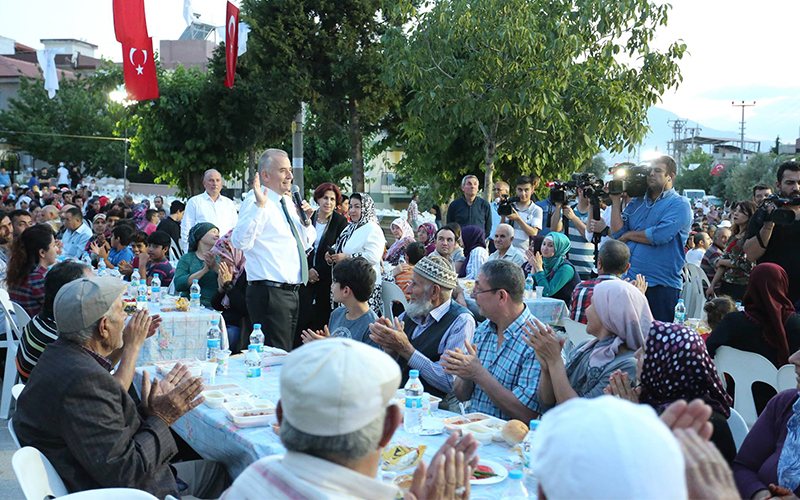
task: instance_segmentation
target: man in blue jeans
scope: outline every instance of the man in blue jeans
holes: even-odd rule
[[[665,155],[652,161],[647,181],[648,189],[644,197],[634,198],[623,210],[621,206],[621,195],[611,195],[612,203],[611,231],[614,238],[627,244],[631,252],[630,268],[624,277],[633,279],[638,274],[643,274],[649,285],[646,293],[654,320],[672,322],[682,286],[681,271],[685,262],[684,246],[689,233],[692,220],[692,210],[688,199],[678,194],[673,188],[673,182],[677,172],[677,165],[672,157]]]

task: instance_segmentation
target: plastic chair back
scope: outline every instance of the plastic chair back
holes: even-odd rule
[[[752,427],[757,418],[757,414],[752,391],[753,382],[763,382],[777,389],[777,370],[771,362],[762,356],[757,354],[738,350],[727,346],[723,346],[717,349],[714,361],[721,378],[724,383],[726,373],[732,377],[735,382],[734,407],[744,420],[748,427]]]
[[[8,426],[9,432],[13,440],[17,447],[17,449],[20,449],[21,447],[20,443],[16,435],[15,431],[13,427],[13,419],[9,418],[8,422]]]
[[[791,364],[783,365],[778,371],[777,376],[777,391],[780,392],[790,389],[795,389],[798,385],[797,374],[795,370],[795,365]]]
[[[381,287],[383,306],[383,316],[386,318],[393,318],[392,309],[392,304],[395,300],[399,302],[405,307],[407,307],[408,303],[404,294],[400,288],[395,283],[391,282],[383,281]]]
[[[14,385],[11,390],[12,395],[15,401],[16,400],[17,400],[22,391],[25,387],[25,384],[20,383],[15,385]]]
[[[578,346],[580,343],[596,338],[586,332],[586,325],[569,318],[564,318],[563,321],[567,336],[574,346]]]
[[[60,497],[68,494],[66,487],[55,469],[46,457],[38,450],[32,447],[25,447],[13,453],[12,462],[12,467],[17,478],[26,500],[43,500],[49,496]]]
[[[680,297],[683,298],[686,308],[686,318],[698,318],[702,317],[703,311],[703,307],[706,301],[704,292],[710,285],[706,274],[700,267],[694,264],[685,263],[682,274],[684,279],[684,283]]]
[[[731,415],[727,420],[735,445],[737,451],[738,451],[747,435],[749,431],[747,424],[741,415],[733,408],[731,408]]]
[[[59,498],[66,500],[159,500],[150,493],[140,490],[127,488],[107,488],[105,489],[96,489],[73,493]]]

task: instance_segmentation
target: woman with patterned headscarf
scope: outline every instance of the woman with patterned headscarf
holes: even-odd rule
[[[176,292],[180,292],[181,296],[188,298],[192,282],[196,279],[201,288],[201,303],[207,307],[211,307],[211,300],[217,290],[218,276],[215,270],[217,266],[216,259],[211,250],[219,238],[219,230],[215,225],[208,222],[201,222],[191,228],[188,238],[188,251],[181,258],[178,263],[173,280]]]
[[[382,316],[381,285],[382,274],[381,269],[381,262],[386,241],[384,235],[374,211],[374,203],[371,197],[364,193],[353,193],[350,197],[349,209],[348,213],[351,221],[341,233],[334,246],[334,254],[326,253],[326,261],[332,266],[346,258],[362,256],[372,265],[376,273],[376,282],[375,289],[368,302],[378,316]]]
[[[391,231],[396,240],[386,253],[384,260],[394,265],[398,264],[400,257],[404,255],[407,246],[415,241],[414,233],[409,223],[403,218],[396,218],[391,225]]]
[[[428,255],[435,251],[436,235],[437,229],[433,223],[422,223],[417,230],[417,242],[422,243],[426,249],[426,255]]]
[[[216,268],[218,277],[216,294],[212,297],[211,304],[215,310],[221,311],[227,327],[228,337],[231,349],[235,353],[241,351],[244,343],[248,340],[252,327],[250,323],[246,302],[247,278],[245,268],[245,257],[243,252],[233,246],[231,239],[232,230],[225,235],[221,236],[209,253],[220,258]]]

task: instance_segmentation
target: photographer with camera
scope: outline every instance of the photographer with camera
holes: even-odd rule
[[[577,193],[577,203],[568,204],[565,196],[556,196],[563,183],[557,182],[551,192],[550,200],[554,207],[550,222],[550,229],[554,232],[563,232],[562,216],[568,224],[567,235],[570,241],[569,261],[579,274],[581,280],[586,280],[590,278],[594,264],[594,244],[586,239],[586,226],[590,213],[590,201],[586,194],[586,190],[595,190],[597,181],[592,174],[573,174],[573,179],[566,184],[567,189],[574,188]]]
[[[622,194],[610,194],[612,205],[611,231],[614,238],[627,244],[631,252],[630,262],[631,266],[625,277],[632,278],[641,273],[649,284],[646,294],[654,319],[665,322],[672,322],[682,286],[681,272],[685,262],[684,246],[692,221],[692,209],[688,199],[678,194],[673,188],[673,182],[677,172],[677,165],[672,157],[665,155],[652,161],[647,179],[647,190],[644,196],[634,197],[623,210],[621,203]]]
[[[759,264],[769,262],[780,265],[787,272],[789,280],[789,297],[793,303],[800,299],[800,261],[797,257],[798,245],[800,245],[800,176],[800,163],[790,160],[782,163],[777,170],[777,195],[767,196],[750,220],[748,231],[748,238],[744,245],[744,250],[749,261]]]
[[[501,218],[501,223],[506,223],[514,227],[514,236],[513,243],[516,248],[523,252],[528,249],[530,237],[536,236],[542,227],[542,221],[543,213],[541,208],[535,204],[531,198],[534,188],[534,181],[532,177],[527,175],[522,175],[517,179],[516,188],[516,196],[510,198],[506,196],[499,201],[497,211]]]

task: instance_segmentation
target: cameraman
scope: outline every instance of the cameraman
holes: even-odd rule
[[[648,187],[644,197],[635,197],[622,211],[621,202],[622,195],[610,195],[612,202],[611,230],[614,238],[627,244],[631,252],[630,262],[631,266],[625,277],[635,278],[638,273],[644,275],[649,285],[646,294],[654,319],[671,323],[674,318],[674,309],[678,301],[682,286],[681,272],[685,262],[684,246],[692,221],[692,210],[688,199],[676,193],[672,185],[677,172],[677,165],[672,157],[665,155],[652,161],[647,180]]]
[[[800,260],[797,256],[797,250],[800,243],[800,225],[797,221],[800,216],[800,205],[787,205],[781,208],[795,212],[795,219],[794,223],[787,225],[776,224],[770,219],[776,207],[773,202],[766,202],[755,213],[750,221],[747,234],[748,238],[744,245],[744,250],[749,261],[759,263],[770,262],[780,265],[787,272],[789,280],[789,297],[793,303],[800,300]],[[778,168],[776,187],[780,198],[793,199],[800,197],[800,163],[790,160],[782,163]]]
[[[558,202],[553,202],[554,208],[551,218],[551,228],[554,233],[563,231],[562,216],[567,219],[569,224],[567,235],[570,241],[571,247],[569,251],[569,261],[579,274],[581,280],[590,279],[594,263],[594,245],[585,238],[586,228],[586,223],[589,217],[590,203],[589,199],[585,196],[583,187],[579,186],[576,188],[578,201],[568,206]]]
[[[534,190],[534,181],[532,177],[527,175],[522,175],[517,179],[516,188],[516,197],[519,199],[512,208],[511,214],[501,217],[501,222],[510,224],[514,229],[514,234],[513,245],[524,253],[529,248],[529,238],[537,235],[542,226],[543,210],[533,202],[531,198]]]

